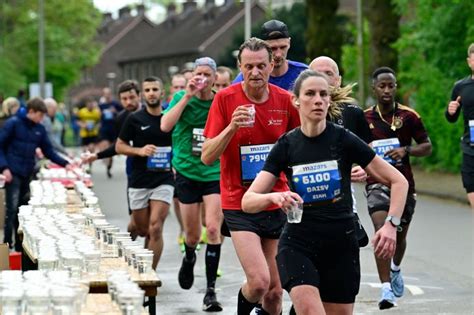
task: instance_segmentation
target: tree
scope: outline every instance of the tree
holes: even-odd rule
[[[344,29],[344,23],[341,23],[340,17],[336,14],[339,7],[339,1],[314,0],[312,1],[306,1],[307,11],[307,18],[309,22],[307,27],[306,36],[306,49],[307,55],[311,58],[324,55],[329,56],[339,64],[341,60],[342,48],[344,37],[346,33]]]
[[[474,3],[470,0],[453,0],[449,1],[423,0],[415,2],[404,0],[396,0],[397,4],[403,16],[407,16],[407,21],[402,26],[402,34],[396,45],[399,55],[399,69],[398,80],[403,83],[402,92],[411,100],[410,105],[415,108],[423,120],[433,143],[433,151],[432,156],[418,160],[421,164],[428,168],[454,171],[458,172],[460,168],[460,159],[459,138],[462,133],[462,123],[450,124],[444,119],[444,112],[449,101],[451,90],[455,81],[470,74],[466,64],[467,48],[470,43],[474,42],[474,24],[471,16],[474,11]]]
[[[259,38],[261,26],[266,20],[275,19],[279,20],[287,24],[291,38],[291,47],[288,53],[288,58],[295,61],[304,62],[308,61],[306,56],[304,34],[307,26],[306,9],[306,5],[303,3],[295,3],[290,9],[284,7],[273,12],[269,17],[254,24],[251,30],[251,35]],[[233,56],[232,52],[240,47],[244,40],[244,30],[242,25],[235,30],[231,44],[226,48],[224,54],[217,60],[218,64],[230,67],[235,68],[236,64],[236,60]]]
[[[370,71],[372,71],[381,66],[388,66],[396,71],[398,67],[398,53],[396,49],[393,45],[398,39],[400,35],[400,26],[399,28],[400,15],[392,1],[365,0],[364,3],[364,13],[369,23],[369,27],[371,36],[370,45],[370,55],[371,55],[369,67]]]
[[[100,52],[100,47],[94,40],[101,16],[90,0],[65,1],[57,0],[49,0],[44,2],[45,6],[45,45],[46,81],[53,82],[55,97],[61,99],[66,88],[71,85],[79,78],[81,70],[92,65],[96,62]],[[0,48],[0,60],[10,66],[6,68],[0,67],[0,78],[15,73],[18,77],[13,86],[3,85],[0,79],[0,87],[10,94],[17,93],[12,88],[25,87],[26,83],[38,82],[38,26],[38,1],[7,0],[3,5],[3,9],[0,13],[0,19],[5,18],[8,31],[0,33],[2,40]],[[17,86],[20,82],[22,86]]]

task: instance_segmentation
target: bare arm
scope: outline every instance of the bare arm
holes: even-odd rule
[[[252,184],[244,195],[242,201],[242,208],[244,212],[251,213],[256,213],[272,205],[276,205],[284,209],[288,207],[293,203],[303,203],[303,201],[299,195],[293,192],[288,191],[286,192],[270,192],[278,178],[269,172],[261,170]]]
[[[376,155],[373,160],[369,163],[365,169],[369,175],[373,177],[378,181],[391,188],[390,205],[388,215],[401,218],[405,205],[408,189],[408,182],[402,174],[392,166]],[[387,259],[394,255],[396,247],[396,228],[392,226],[390,222],[386,222],[383,227],[377,231],[372,241],[374,245],[375,253],[379,257]]]
[[[232,138],[241,126],[243,126],[250,116],[247,108],[243,106],[238,106],[232,114],[232,118],[230,124],[225,128],[224,128],[220,134],[213,138],[206,139],[203,144],[201,156],[201,161],[206,165],[210,165],[216,161],[222,155]]]
[[[186,106],[190,99],[191,99],[192,95],[186,92],[177,104],[163,115],[160,127],[163,132],[170,132],[176,124],[180,118]]]
[[[152,145],[147,145],[143,147],[139,148],[130,146],[129,144],[119,138],[118,137],[115,146],[116,152],[119,154],[123,154],[129,156],[140,156],[142,157],[149,156],[153,155],[156,151],[156,146]]]
[[[406,156],[408,154],[417,157],[429,156],[432,152],[432,145],[429,139],[429,138],[424,142],[419,143],[415,146],[407,146],[394,149],[391,150],[386,152],[385,155],[390,157],[395,160],[400,160]]]

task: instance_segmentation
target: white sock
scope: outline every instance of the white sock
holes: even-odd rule
[[[391,264],[391,270],[394,271],[400,271],[400,266],[396,265],[393,261],[392,259]]]
[[[391,291],[391,286],[390,282],[383,282],[382,285],[382,289],[390,289]]]

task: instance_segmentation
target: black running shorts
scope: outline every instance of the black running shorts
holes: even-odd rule
[[[323,302],[332,303],[354,303],[355,298],[359,291],[360,279],[359,247],[355,233],[353,218],[339,221],[313,221],[296,224],[287,224],[281,236],[278,249],[277,262],[282,287],[289,293],[294,287],[301,285],[310,285],[318,288]]]
[[[464,153],[463,152],[463,157],[461,170],[463,185],[466,190],[467,193],[471,193],[474,192],[474,156]]]
[[[367,201],[368,210],[370,215],[378,211],[384,211],[388,212],[390,205],[390,188],[381,184],[377,183],[378,184],[373,184],[366,187]],[[410,224],[415,211],[416,201],[416,194],[408,193],[406,202],[403,214],[401,220],[401,226],[405,226]]]
[[[228,210],[224,209],[224,218],[227,226],[230,232],[241,231],[247,231],[255,233],[261,238],[274,239],[278,239],[285,224],[286,220],[286,215],[283,211],[279,209],[272,211],[264,211],[254,214],[246,213],[240,210]]]
[[[178,172],[176,172],[175,184],[176,194],[179,201],[184,204],[191,204],[201,202],[203,201],[203,196],[214,194],[220,194],[220,188],[219,181],[213,181],[207,182],[195,181],[186,177]]]

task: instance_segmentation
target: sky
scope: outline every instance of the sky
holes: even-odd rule
[[[144,1],[140,0],[93,0],[94,5],[102,12],[110,12],[116,18],[118,15],[118,10],[123,7],[130,4],[142,3]],[[164,8],[157,5],[154,5],[151,9],[147,11],[147,15],[151,20],[155,21],[161,17],[163,17],[166,11]],[[223,0],[215,0],[216,5],[221,5],[223,2]],[[200,4],[204,2],[204,0],[198,0],[197,2]],[[176,2],[183,2],[186,0],[179,0]]]

